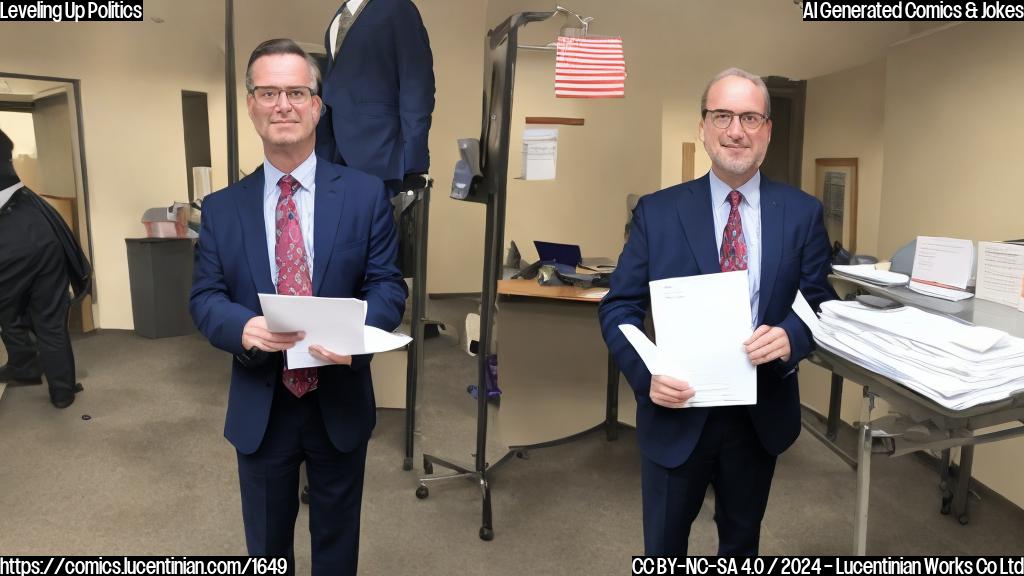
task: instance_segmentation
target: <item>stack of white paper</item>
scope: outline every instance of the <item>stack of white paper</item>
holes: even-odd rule
[[[556,177],[558,129],[525,129],[523,136],[522,178],[526,180],[552,180]]]
[[[881,286],[902,286],[907,284],[910,279],[907,275],[889,271],[876,269],[874,264],[866,264],[862,265],[832,265],[833,271],[837,274],[864,281],[873,284]]]
[[[948,408],[961,409],[1006,398],[1024,389],[1024,340],[990,328],[964,324],[953,319],[910,307],[887,310],[869,308],[856,302],[831,301],[823,304],[820,321],[810,325],[816,341],[825,348],[871,370],[894,380]]]
[[[752,334],[747,271],[732,272],[668,279],[650,282],[652,312],[658,344],[653,343],[633,325],[619,325],[620,329],[636,350],[652,375],[664,375],[688,382],[696,392],[686,407],[702,407],[757,404],[756,369],[750,362],[743,344]]]

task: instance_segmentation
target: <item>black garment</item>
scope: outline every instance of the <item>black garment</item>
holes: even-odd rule
[[[17,331],[27,314],[37,342],[39,360],[48,381],[51,401],[58,406],[71,404],[75,391],[75,365],[67,324],[70,302],[67,258],[61,240],[54,230],[44,212],[38,209],[35,195],[24,188],[15,193],[0,212],[0,327],[6,335],[12,326],[16,340],[25,340]]]
[[[655,556],[686,556],[691,525],[700,511],[709,485],[713,486],[715,497],[715,519],[719,540],[718,555],[723,556],[754,556],[758,554],[761,523],[765,512],[777,458],[763,447],[754,429],[747,406],[712,408],[693,452],[683,464],[675,468],[666,468],[645,457],[642,462],[643,514],[645,554]]]
[[[7,352],[7,363],[5,367],[7,375],[16,380],[34,381],[39,378],[42,372],[38,359],[37,345],[30,329],[31,322],[27,315],[23,315],[10,324],[5,324],[0,327],[0,335]]]

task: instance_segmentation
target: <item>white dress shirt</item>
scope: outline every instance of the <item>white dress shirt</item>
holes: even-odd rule
[[[303,239],[306,251],[308,267],[312,274],[314,258],[314,211],[316,160],[315,154],[311,155],[291,173],[292,177],[299,182],[299,186],[293,194],[299,216]],[[285,174],[272,165],[266,158],[264,164],[265,185],[264,190],[264,216],[269,260],[273,284],[277,286],[278,267],[276,263],[276,210],[280,195],[278,183]]]
[[[0,208],[4,207],[10,199],[14,193],[24,186],[22,182],[19,181],[13,185],[2,190],[0,190]]]
[[[761,221],[760,188],[761,176],[759,170],[753,177],[736,190],[743,196],[739,206],[742,229],[748,256],[747,265],[752,325],[752,329],[758,326],[758,312],[760,285],[761,259]],[[721,180],[711,171],[709,175],[716,241],[720,258],[724,231],[731,208],[727,195],[734,189]]]

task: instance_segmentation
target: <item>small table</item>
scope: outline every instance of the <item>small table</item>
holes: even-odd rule
[[[887,401],[897,412],[908,415],[918,421],[927,421],[946,433],[946,439],[916,443],[894,439],[891,454],[897,456],[923,450],[943,450],[943,482],[951,482],[948,472],[950,448],[961,447],[961,460],[951,500],[952,511],[962,525],[967,523],[967,503],[975,445],[1024,435],[1024,392],[1006,399],[961,410],[947,408],[891,379],[871,371],[844,357],[820,347],[807,359],[833,373],[832,399],[835,409],[830,408],[829,429],[833,429],[838,419],[838,399],[841,395],[843,377],[863,386],[857,454],[857,515],[855,521],[854,554],[865,555],[870,479],[870,457],[873,452],[875,433],[871,420],[876,396]],[[922,295],[903,287],[882,287],[844,276],[829,275],[832,282],[846,282],[871,293],[924,309],[1001,330],[1018,337],[1024,336],[1024,314],[1006,306],[978,299],[950,302]],[[1018,421],[1022,426],[976,436],[976,430]]]
[[[499,360],[499,385],[502,390],[501,405],[493,419],[499,439],[511,449],[546,446],[566,441],[604,426],[608,440],[616,440],[619,421],[635,427],[635,401],[631,390],[620,375],[601,335],[596,306],[607,289],[582,289],[569,286],[541,286],[535,280],[498,281],[498,321],[496,325]]]

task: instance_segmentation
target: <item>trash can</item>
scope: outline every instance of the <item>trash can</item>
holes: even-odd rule
[[[185,335],[195,331],[188,307],[193,265],[193,240],[186,238],[139,238],[126,240],[132,307],[136,333],[147,338],[160,338]]]

